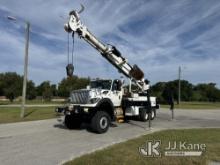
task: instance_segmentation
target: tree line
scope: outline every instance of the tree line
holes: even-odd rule
[[[195,85],[185,80],[181,80],[180,82],[181,86],[181,101],[200,101],[215,102],[220,101],[220,90],[217,88],[215,83],[202,83]],[[178,102],[178,93],[179,87],[178,89],[179,80],[172,80],[174,81],[164,82],[159,82],[155,84],[151,87],[151,94],[157,97],[160,102],[165,103],[171,97],[173,97],[174,100]]]
[[[52,85],[50,81],[44,81],[39,85],[35,85],[35,84],[32,80],[28,80],[27,83],[27,89],[26,98],[30,100],[34,99],[38,96],[40,96],[45,100],[51,100],[52,97],[57,96],[64,97],[68,97],[70,92],[70,91],[78,89],[84,88],[89,84],[90,80],[90,78],[80,78],[76,76],[71,76],[73,77],[64,78],[57,84],[59,85],[53,84]],[[5,96],[11,101],[12,101],[17,97],[22,95],[23,80],[23,76],[21,76],[14,72],[8,72],[4,73],[0,73],[0,96]]]
[[[50,100],[54,96],[65,97],[69,97],[70,91],[83,88],[86,88],[90,81],[90,78],[81,78],[77,76],[71,76],[73,77],[63,78],[58,84],[58,85],[49,83],[51,81],[43,81],[40,85],[36,85],[32,80],[27,80],[27,93],[26,97],[30,100],[34,99],[38,96],[41,96],[45,100]],[[208,101],[213,102],[220,101],[220,90],[217,88],[215,83],[205,83],[194,85],[189,82],[185,80],[181,80],[181,101]],[[0,73],[0,96],[6,96],[11,102],[17,97],[22,95],[23,77],[14,72],[8,72],[4,73]],[[161,103],[166,103],[171,94],[175,101],[179,100],[178,99],[178,80],[172,80],[174,81],[163,82],[159,82],[151,86],[150,91],[152,96],[156,96]]]

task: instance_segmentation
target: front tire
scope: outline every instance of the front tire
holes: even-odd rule
[[[80,128],[80,127],[82,123],[80,116],[72,115],[66,115],[65,118],[65,122],[64,120],[65,126],[69,129],[75,129]]]
[[[102,133],[108,132],[107,131],[109,128],[110,122],[110,118],[109,114],[103,111],[97,111],[95,115],[93,117],[91,121],[91,126],[93,130],[94,131],[101,134]]]

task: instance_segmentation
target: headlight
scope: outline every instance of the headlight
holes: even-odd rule
[[[92,98],[91,100],[90,98],[90,103],[94,104],[95,103],[99,101],[101,99],[99,98]]]
[[[69,105],[68,108],[69,111],[71,111],[75,108],[74,107],[73,105]]]

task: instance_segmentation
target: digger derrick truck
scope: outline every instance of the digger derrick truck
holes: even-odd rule
[[[75,90],[70,92],[69,102],[67,106],[62,107],[58,107],[55,111],[60,113],[64,113],[65,117],[64,122],[67,128],[71,129],[80,127],[83,122],[90,123],[91,128],[98,133],[103,133],[107,131],[110,125],[111,121],[115,121],[119,116],[125,119],[129,117],[138,117],[142,121],[147,121],[150,117],[150,120],[154,119],[156,115],[156,111],[159,107],[156,101],[156,97],[150,97],[149,90],[149,82],[144,79],[144,74],[141,70],[137,65],[131,66],[125,58],[121,54],[119,50],[114,46],[105,44],[101,42],[90,32],[86,26],[82,24],[79,15],[80,12],[74,10],[69,13],[69,19],[68,23],[64,27],[65,31],[69,33],[74,33],[78,34],[79,38],[83,39],[99,52],[107,61],[113,65],[116,69],[130,80],[130,87],[132,82],[138,86],[139,90],[135,92],[130,91],[125,93],[125,89],[123,84],[121,80],[117,79],[113,80],[99,79],[91,81],[89,86],[85,89]]]

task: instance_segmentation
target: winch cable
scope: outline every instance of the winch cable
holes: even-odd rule
[[[68,42],[67,45],[68,43],[67,48],[67,64],[69,64],[69,32],[67,35],[67,40]]]
[[[74,49],[74,43],[75,45],[74,38],[74,31],[72,34],[72,41],[73,39],[72,46],[72,64],[73,66],[73,61]]]
[[[73,60],[74,48],[74,32],[72,35],[73,40],[72,51],[72,60],[70,64],[70,53],[69,49],[70,51],[69,46],[69,35],[68,33],[68,37],[67,41],[68,39],[68,43],[67,50],[68,48],[67,57],[68,55],[67,59],[68,65],[67,63],[66,70],[67,76],[72,77],[73,75],[74,68],[73,64]]]

